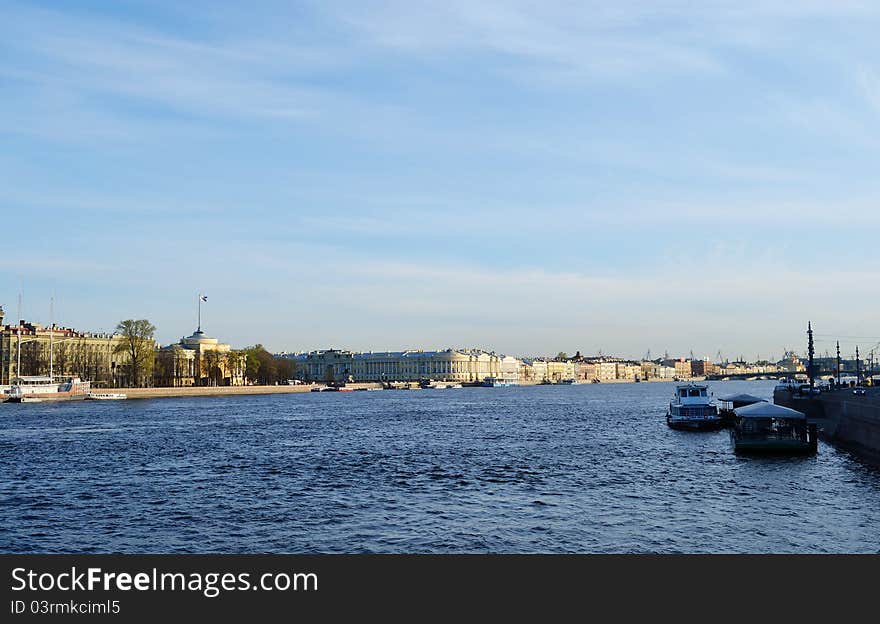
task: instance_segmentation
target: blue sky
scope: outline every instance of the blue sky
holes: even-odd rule
[[[477,346],[518,354],[599,351],[622,354],[773,355],[802,344],[807,318],[823,333],[875,337],[880,309],[878,254],[880,179],[880,8],[869,2],[638,2],[446,2],[0,2],[0,201],[5,231],[0,303],[13,318],[19,289],[24,290],[24,316],[47,323],[53,292],[59,322],[85,329],[111,329],[120,318],[150,318],[164,343],[194,330],[196,292],[208,293],[202,322],[208,332],[240,346],[261,341],[273,350]]]

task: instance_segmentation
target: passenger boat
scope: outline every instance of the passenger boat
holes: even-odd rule
[[[666,418],[668,426],[673,429],[690,430],[710,430],[719,429],[722,425],[722,421],[718,413],[717,407],[713,404],[708,392],[708,386],[690,383],[682,385],[677,385],[675,395],[669,406]]]
[[[741,454],[815,454],[817,450],[817,427],[815,423],[808,423],[804,413],[785,407],[765,402],[761,402],[735,409],[736,422],[731,432],[731,439],[735,452]]]
[[[736,409],[757,403],[766,402],[766,400],[749,394],[741,393],[718,398],[722,402],[719,411],[720,416],[725,425],[730,426],[734,425],[736,420],[735,413]]]
[[[90,382],[84,381],[77,377],[72,377],[61,383],[56,381],[50,376],[23,376],[13,380],[8,396],[9,402],[30,402],[29,399],[55,400],[76,400],[83,399],[88,395],[90,388]]]
[[[99,393],[91,392],[86,395],[86,400],[123,400],[127,399],[127,395],[123,393],[113,393],[109,392]]]
[[[577,380],[573,378],[569,378],[567,379],[562,379],[557,383],[564,385],[577,385]]]
[[[517,384],[510,381],[505,380],[501,378],[493,377],[486,377],[480,385],[484,387],[507,387],[512,386]]]

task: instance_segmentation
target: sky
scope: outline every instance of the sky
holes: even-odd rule
[[[880,175],[880,6],[875,2],[538,2],[461,0],[348,2],[84,1],[68,3],[0,0],[0,211],[3,227],[0,302],[12,320],[21,291],[25,318],[48,324],[53,296],[56,323],[85,330],[110,331],[121,318],[148,318],[165,344],[195,330],[197,294],[203,292],[202,329],[237,347],[261,343],[272,351],[478,347],[519,355],[568,353],[671,356],[781,357],[786,348],[804,351],[807,320],[821,336],[816,350],[830,349],[833,336],[853,336],[867,349],[880,340]]]

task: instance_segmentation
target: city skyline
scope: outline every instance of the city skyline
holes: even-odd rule
[[[477,346],[507,353],[605,352],[638,359],[646,352],[751,358],[803,349],[807,320],[824,336],[873,336],[880,307],[877,228],[880,185],[874,174],[880,113],[880,8],[859,4],[714,3],[711,10],[684,5],[543,3],[539,8],[516,2],[377,3],[270,3],[259,13],[231,5],[127,2],[60,7],[52,2],[6,3],[2,9],[0,133],[0,197],[7,234],[0,294],[8,319],[15,317],[19,290],[24,291],[24,318],[46,324],[53,295],[57,322],[88,331],[111,331],[122,318],[148,318],[166,345],[195,330],[197,292],[211,297],[202,310],[204,330],[239,347],[260,342],[275,352],[341,347],[356,350]],[[817,352],[834,347],[817,341]]]
[[[270,352],[278,354],[291,354],[335,350],[368,353],[434,351],[443,351],[449,349],[461,351],[475,350],[524,358],[553,358],[564,352],[569,357],[580,355],[585,358],[598,358],[623,359],[632,361],[659,360],[700,360],[718,363],[725,362],[779,362],[791,352],[800,357],[806,357],[807,350],[806,345],[786,347],[779,351],[766,350],[762,353],[750,354],[740,350],[725,352],[720,349],[713,353],[703,353],[690,349],[683,353],[665,349],[658,351],[650,349],[640,354],[630,353],[613,349],[601,349],[586,351],[577,347],[557,351],[544,349],[532,352],[503,351],[487,344],[403,345],[379,349],[374,345],[361,348],[353,348],[346,345],[326,345],[280,349],[272,348],[271,340],[258,340],[252,343],[234,345],[235,349],[262,343]],[[835,337],[829,334],[815,334],[816,358],[828,358],[834,356],[836,345],[840,345],[842,360],[852,359],[857,345],[861,348],[861,359],[867,360],[880,351],[880,336],[846,336]],[[97,329],[71,325],[55,317],[54,324],[58,332],[65,330],[94,335],[112,335],[116,333],[116,326]],[[171,334],[156,327],[156,342],[161,345],[173,344],[188,337],[189,332],[167,339],[163,338]],[[15,315],[0,303],[0,319],[6,318],[0,324],[15,327]],[[22,314],[24,322],[38,324],[45,332],[51,324],[47,318],[44,323],[38,318],[28,318],[26,314]],[[219,337],[205,329],[205,336]],[[199,299],[206,300],[204,295],[198,295]]]

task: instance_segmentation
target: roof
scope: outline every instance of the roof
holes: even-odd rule
[[[781,406],[765,402],[762,402],[738,408],[734,410],[735,415],[742,418],[771,418],[806,419],[805,413]]]
[[[722,397],[719,397],[719,400],[727,402],[736,402],[752,404],[755,403],[764,402],[767,400],[749,394],[743,393]]]

